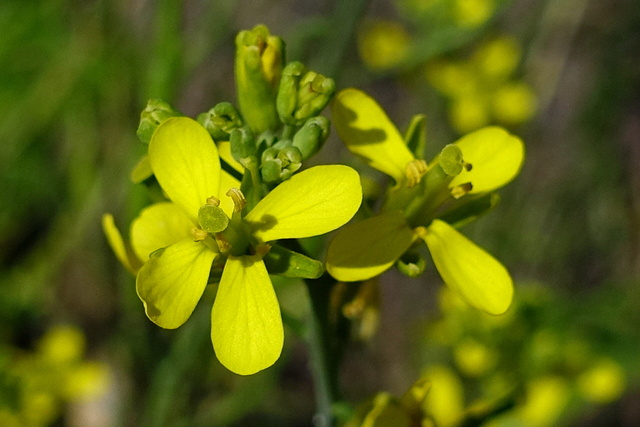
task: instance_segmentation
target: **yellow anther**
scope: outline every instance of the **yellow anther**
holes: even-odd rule
[[[197,242],[205,240],[208,236],[207,232],[199,228],[192,228],[191,233],[195,241]]]
[[[230,243],[225,237],[222,233],[216,233],[215,238],[216,241],[219,249],[222,254],[228,254],[232,247]]]
[[[461,184],[452,188],[451,189],[451,195],[456,199],[458,199],[471,191],[473,187],[471,183],[467,183]]]
[[[227,191],[226,195],[232,198],[234,205],[234,212],[238,213],[242,211],[242,210],[246,204],[246,199],[243,193],[239,189],[235,188],[232,188]]]
[[[428,171],[428,167],[425,161],[416,159],[408,163],[405,168],[405,174],[407,178],[407,187],[411,188],[418,184],[424,174]]]
[[[206,203],[207,205],[216,206],[220,206],[220,200],[214,196],[210,196],[212,197],[207,198]]]

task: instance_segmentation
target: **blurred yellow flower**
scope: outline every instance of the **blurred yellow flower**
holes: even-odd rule
[[[443,365],[432,365],[423,373],[422,377],[429,381],[431,385],[430,389],[424,400],[423,406],[424,412],[430,414],[435,420],[437,426],[442,427],[455,426],[463,415],[465,406],[464,397],[464,389],[460,378],[450,369]]]
[[[400,63],[405,59],[408,52],[411,39],[407,31],[400,23],[392,21],[373,21],[365,24],[358,34],[358,47],[362,60],[370,69],[378,71],[386,70],[392,68]]]
[[[494,367],[497,362],[497,355],[485,345],[475,339],[467,337],[455,344],[453,350],[453,354],[456,364],[462,373],[469,377],[478,377],[486,374]]]
[[[534,115],[537,109],[537,98],[531,86],[522,81],[513,80],[513,76],[520,62],[523,50],[515,38],[508,36],[500,36],[489,40],[477,47],[469,60],[463,61],[436,61],[426,66],[425,76],[434,88],[448,98],[448,112],[452,127],[460,134],[470,132],[495,122],[509,126],[514,126],[529,121]]]
[[[577,387],[582,396],[588,401],[601,404],[606,404],[612,402],[621,397],[626,387],[626,375],[624,370],[616,361],[606,358],[604,358],[597,361],[577,379]]]
[[[494,117],[500,122],[509,125],[515,125],[526,122],[532,118],[536,111],[537,107],[537,98],[531,87],[527,84],[522,82],[517,82],[512,84],[507,84],[497,89],[492,100],[492,108]]]
[[[459,26],[463,28],[474,28],[482,25],[490,19],[494,12],[496,5],[494,0],[453,0],[453,21]]]
[[[528,384],[526,388],[526,403],[521,407],[517,409],[518,418],[528,427],[545,427],[555,425],[559,417],[570,399],[570,388],[566,379],[559,376],[547,376],[535,379]]]

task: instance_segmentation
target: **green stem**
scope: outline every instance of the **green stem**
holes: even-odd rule
[[[282,135],[282,139],[292,139],[295,133],[296,129],[296,127],[292,125],[285,125],[283,129]]]
[[[314,422],[315,427],[331,427],[337,423],[333,411],[333,405],[339,398],[338,375],[342,344],[337,327],[330,322],[330,314],[331,292],[335,284],[334,280],[325,274],[318,279],[309,279],[305,281],[309,293],[311,308],[308,340],[317,407]]]

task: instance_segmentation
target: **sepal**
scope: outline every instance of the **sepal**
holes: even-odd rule
[[[145,108],[141,113],[140,118],[140,122],[136,133],[141,142],[148,144],[151,139],[153,134],[159,125],[166,120],[172,117],[182,116],[182,114],[173,108],[165,101],[158,99],[150,99]]]
[[[324,271],[322,262],[316,260],[294,251],[285,248],[276,244],[272,244],[271,249],[263,258],[264,262],[269,273],[286,277],[295,278],[315,279],[321,276]]]

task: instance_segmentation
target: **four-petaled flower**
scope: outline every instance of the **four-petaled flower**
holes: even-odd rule
[[[379,275],[391,267],[411,247],[419,240],[425,241],[437,269],[446,284],[455,291],[470,305],[492,314],[502,314],[510,305],[513,293],[513,282],[508,272],[501,263],[457,231],[453,226],[441,219],[440,207],[469,195],[477,195],[489,193],[511,181],[519,173],[524,157],[524,146],[521,140],[498,127],[486,127],[461,138],[454,144],[460,149],[466,166],[456,176],[449,176],[441,169],[439,157],[428,165],[422,161],[416,160],[396,128],[379,105],[370,97],[357,89],[346,89],[337,95],[332,106],[332,116],[339,135],[351,152],[363,158],[368,164],[392,177],[396,183],[380,213],[368,219],[350,224],[340,230],[330,244],[326,261],[328,273],[340,281],[361,281]]]
[[[219,155],[216,147],[207,131],[193,119],[181,117],[168,119],[155,131],[149,146],[149,157],[152,169],[161,187],[172,202],[153,208],[152,214],[169,214],[169,219],[159,218],[154,222],[160,226],[157,234],[174,236],[173,242],[161,250],[156,250],[169,239],[147,244],[147,250],[155,250],[139,270],[136,283],[137,293],[144,304],[147,316],[160,327],[171,329],[179,327],[190,317],[205,289],[214,261],[224,265],[211,316],[211,338],[216,355],[222,364],[235,373],[249,375],[271,366],[279,358],[283,345],[284,335],[279,305],[263,257],[269,246],[265,243],[281,239],[309,237],[326,233],[346,223],[358,210],[362,197],[359,176],[353,169],[340,165],[316,166],[295,175],[275,188],[243,217],[231,201],[225,202],[229,179],[222,179]],[[230,223],[231,233],[222,237],[202,230],[199,221],[199,212],[212,198],[222,200],[221,208],[236,220]],[[146,221],[144,229],[149,239],[154,240],[153,221]],[[175,211],[176,206],[186,218],[178,219]],[[185,227],[185,221],[191,224],[191,230]]]

